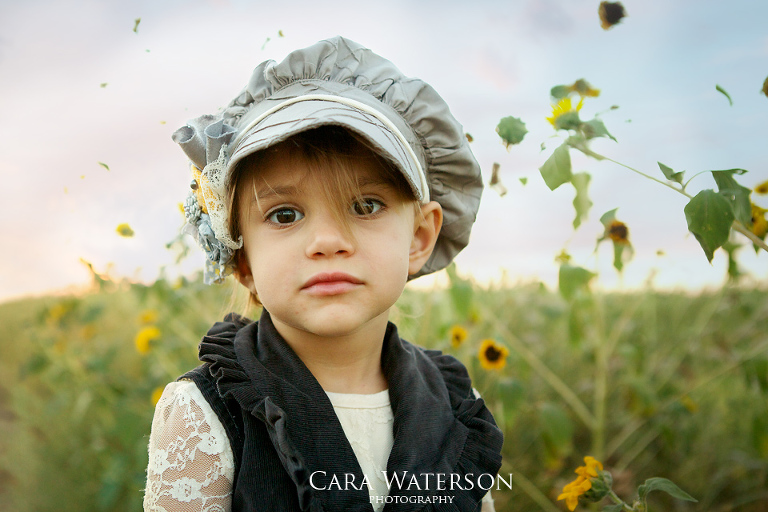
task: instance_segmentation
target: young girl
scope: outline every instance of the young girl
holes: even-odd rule
[[[233,314],[213,326],[199,346],[202,365],[167,386],[157,406],[150,439],[145,511],[299,511],[441,510],[462,511],[493,510],[489,492],[501,463],[502,436],[482,400],[474,394],[466,369],[455,358],[402,341],[387,315],[409,279],[444,268],[467,243],[482,189],[481,176],[461,128],[441,98],[425,82],[404,77],[391,63],[345,38],[335,38],[290,54],[282,63],[265,62],[256,69],[247,87],[221,114],[195,119],[173,135],[192,162],[193,177],[185,207],[187,229],[206,251],[206,282],[219,282],[232,273],[250,292],[252,301],[264,307],[258,323]]]

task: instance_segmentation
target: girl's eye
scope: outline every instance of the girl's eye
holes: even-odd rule
[[[369,216],[378,213],[382,209],[384,205],[379,201],[375,199],[370,198],[366,198],[361,201],[355,201],[352,206],[353,214],[360,216]]]
[[[305,216],[302,213],[292,208],[281,208],[270,213],[267,218],[271,222],[275,224],[282,225],[291,224],[300,220]]]

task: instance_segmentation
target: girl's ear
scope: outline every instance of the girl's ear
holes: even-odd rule
[[[239,249],[235,256],[235,260],[236,268],[235,275],[239,282],[251,292],[251,294],[256,294],[255,286],[251,269],[244,251]]]
[[[410,248],[409,259],[409,275],[413,275],[419,272],[431,255],[437,240],[442,224],[443,218],[441,205],[435,201],[431,201],[420,207],[421,212],[416,214],[413,240]]]

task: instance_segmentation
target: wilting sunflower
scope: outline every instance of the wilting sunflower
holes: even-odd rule
[[[570,91],[574,92],[578,94],[582,97],[598,97],[600,94],[600,90],[592,87],[585,79],[580,79],[576,81],[569,87]]]
[[[623,6],[620,2],[610,2],[604,1],[600,3],[598,12],[601,22],[601,27],[605,30],[609,29],[620,22],[622,18],[626,17],[626,12]]]
[[[552,106],[552,116],[546,118],[555,129],[577,129],[582,124],[578,114],[583,105],[583,97],[579,102],[574,109],[570,97],[566,97],[559,100],[558,103]]]
[[[629,244],[628,235],[628,227],[622,221],[613,220],[607,228],[607,235],[613,242],[621,244]]]
[[[499,370],[505,367],[506,363],[506,359],[509,353],[508,349],[502,345],[498,344],[493,339],[485,339],[481,344],[478,355],[482,367],[488,370]]]

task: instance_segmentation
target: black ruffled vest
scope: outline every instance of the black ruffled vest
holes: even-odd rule
[[[236,466],[232,505],[233,512],[274,511],[373,511],[361,469],[326,393],[299,358],[277,332],[266,310],[257,324],[233,314],[213,326],[199,346],[202,365],[180,378],[194,381],[223,424],[231,444]],[[502,434],[482,400],[474,397],[468,373],[457,359],[439,352],[420,348],[400,339],[393,323],[388,324],[382,351],[382,367],[389,386],[390,400],[394,416],[394,443],[387,465],[387,474],[404,476],[401,486],[394,478],[388,493],[398,500],[387,503],[383,511],[478,511],[485,489],[467,484],[482,474],[496,475],[501,465]],[[346,473],[354,475],[354,485],[341,489],[331,481],[335,474],[343,488]],[[425,473],[444,474],[444,489],[438,489],[437,476],[423,477]],[[461,483],[447,489],[451,477]],[[414,486],[411,477],[416,476],[421,488]],[[482,483],[487,488],[490,476]]]

